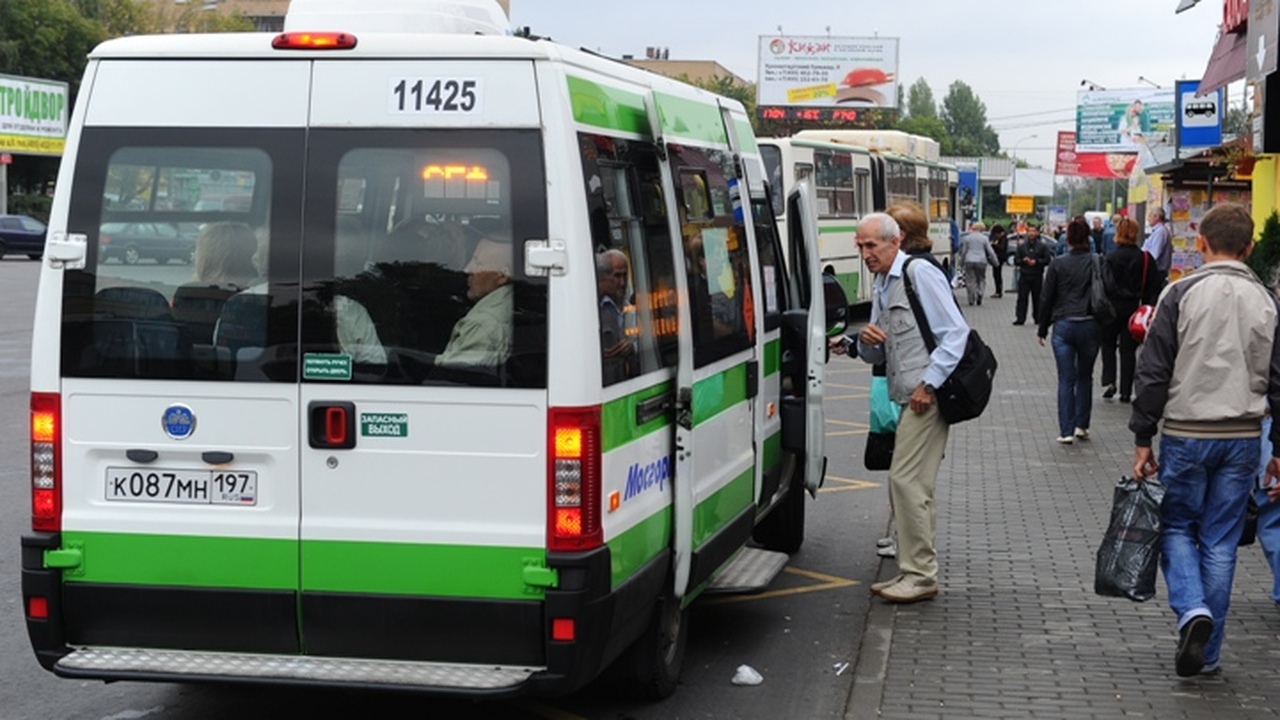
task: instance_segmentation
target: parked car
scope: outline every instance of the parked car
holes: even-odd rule
[[[126,264],[135,264],[143,259],[150,258],[161,264],[173,259],[188,263],[193,263],[196,241],[195,234],[172,223],[107,223],[100,226],[99,245],[102,260],[114,258]]]
[[[0,258],[9,253],[23,253],[33,260],[38,260],[43,256],[47,229],[44,223],[25,215],[0,215]]]

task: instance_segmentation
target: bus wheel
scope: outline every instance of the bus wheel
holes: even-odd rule
[[[664,699],[674,694],[678,684],[687,642],[689,617],[687,610],[681,607],[681,601],[668,592],[659,600],[644,632],[616,661],[613,674],[623,691],[637,699],[654,701]]]
[[[802,461],[792,455],[786,462],[789,480],[789,490],[787,495],[754,529],[752,538],[766,549],[791,554],[797,552],[803,543],[805,531],[805,492],[803,484]]]

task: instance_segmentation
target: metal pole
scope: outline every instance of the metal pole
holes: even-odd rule
[[[0,164],[0,215],[4,214],[8,214],[7,202],[8,194],[7,172],[8,164]]]

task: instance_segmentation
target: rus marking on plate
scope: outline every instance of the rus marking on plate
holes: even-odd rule
[[[360,417],[361,435],[368,437],[389,437],[402,438],[408,436],[408,414],[362,413]]]

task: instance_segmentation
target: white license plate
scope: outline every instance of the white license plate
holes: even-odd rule
[[[111,501],[156,502],[171,503],[252,506],[257,504],[257,476],[255,471],[233,470],[204,470],[108,467],[106,472],[105,499]]]

